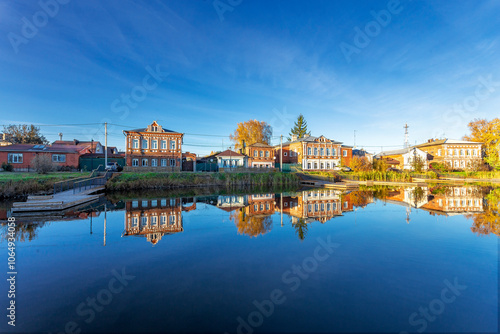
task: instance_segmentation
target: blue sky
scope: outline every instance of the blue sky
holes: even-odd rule
[[[204,154],[230,145],[228,137],[238,122],[254,119],[266,121],[273,126],[276,144],[280,134],[287,135],[297,115],[303,113],[313,135],[323,135],[350,145],[354,144],[353,134],[356,129],[356,146],[373,151],[402,147],[404,139],[403,125],[408,122],[411,143],[424,141],[432,137],[446,137],[458,139],[467,132],[467,123],[475,117],[488,118],[498,117],[500,102],[500,3],[496,1],[380,1],[274,1],[241,0],[145,1],[93,1],[61,0],[54,7],[55,0],[34,1],[0,1],[0,124],[21,123],[50,124],[111,123],[120,125],[110,126],[109,144],[124,149],[123,126],[144,127],[155,119],[166,128],[186,133],[184,150]],[[103,140],[103,125],[94,124],[78,126],[42,126],[43,133],[53,141],[61,131],[65,139]],[[374,24],[373,12],[378,13],[383,10],[390,14],[383,26]],[[144,78],[154,69],[160,72],[160,81],[147,80],[148,89],[144,89]],[[341,45],[356,47],[356,51],[346,58]],[[137,97],[127,105],[121,99],[132,93]],[[363,41],[355,31],[370,31]],[[46,6],[51,15],[39,14]],[[28,29],[31,23],[38,31]]]

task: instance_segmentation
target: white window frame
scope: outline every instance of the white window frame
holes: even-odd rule
[[[347,157],[348,151],[349,150],[343,150],[343,157]]]
[[[167,159],[161,159],[161,167],[167,167]]]
[[[132,142],[132,148],[135,149],[139,149],[139,139],[133,139]]]
[[[62,163],[66,162],[66,155],[64,154],[52,154],[52,162]]]
[[[158,167],[158,159],[154,158],[152,159],[151,160],[151,166],[154,167]]]
[[[14,163],[19,164],[23,163],[23,154],[21,153],[9,153],[8,156],[8,163]]]
[[[148,149],[149,144],[147,139],[142,139],[141,146],[142,149]]]
[[[167,149],[167,141],[165,140],[161,140],[161,149]]]
[[[176,165],[175,159],[169,159],[169,166],[171,167],[175,167]]]
[[[170,148],[171,150],[175,150],[176,148],[176,141],[174,140],[170,140]]]
[[[141,164],[142,167],[148,167],[149,163],[148,165],[148,159],[144,158],[143,157]]]
[[[139,165],[139,159],[132,159],[132,166],[134,167],[138,167]]]
[[[152,140],[151,144],[151,148],[154,149],[158,149],[158,140]]]

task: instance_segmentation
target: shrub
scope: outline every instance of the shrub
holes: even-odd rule
[[[12,172],[13,171],[13,167],[12,164],[5,162],[3,162],[1,167],[2,167],[3,170],[8,172]]]
[[[55,168],[50,156],[45,154],[41,155],[40,154],[38,155],[32,159],[31,164],[37,173],[42,174],[46,174],[49,172],[53,171]]]

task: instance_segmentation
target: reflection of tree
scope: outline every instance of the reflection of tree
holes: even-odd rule
[[[349,194],[350,198],[354,207],[364,207],[370,203],[372,199],[373,195],[373,191],[362,190],[364,191],[354,191],[350,193]]]
[[[500,187],[491,191],[485,198],[483,206],[484,212],[476,214],[470,215],[467,217],[473,219],[473,225],[471,228],[471,230],[479,235],[485,235],[493,233],[500,236],[500,192]]]
[[[294,223],[292,223],[292,225],[295,229],[299,239],[302,241],[304,240],[307,234],[308,228],[306,221],[302,218],[300,218]]]
[[[21,242],[25,242],[26,240],[31,241],[37,238],[37,233],[39,228],[43,227],[46,223],[16,223],[15,228],[15,232],[16,240]],[[2,242],[8,239],[9,237],[8,231],[8,227],[7,223],[3,224],[2,225],[1,240]]]
[[[256,237],[264,234],[270,231],[272,227],[272,215],[265,216],[261,215],[255,216],[251,216],[247,215],[244,208],[233,211],[230,215],[230,219],[234,222],[237,227],[239,234],[243,234],[247,235],[251,237]]]
[[[412,194],[412,198],[413,196],[415,206],[423,200],[425,195],[423,188],[419,187],[417,187],[413,189]]]

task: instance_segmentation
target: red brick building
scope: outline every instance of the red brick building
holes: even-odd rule
[[[55,166],[60,167],[66,167],[78,169],[79,165],[79,157],[83,154],[90,153],[89,148],[83,146],[73,145],[45,145],[23,144],[12,144],[14,145],[2,146],[0,148],[0,164],[5,162],[11,164],[16,171],[28,171],[33,168],[32,159],[39,155],[47,155],[51,157],[51,159]]]
[[[349,166],[352,160],[353,154],[353,147],[349,146],[342,145],[341,148],[341,166]]]
[[[180,171],[182,162],[182,146],[183,134],[175,131],[165,129],[155,121],[146,128],[124,131],[126,138],[126,152],[125,150],[127,168],[134,170],[151,170],[162,169],[170,171]]]
[[[266,144],[260,143],[255,143],[250,145],[245,148],[245,153],[248,157],[247,163],[249,168],[255,167],[260,168],[274,168],[274,159],[275,161],[274,148],[271,146]]]

